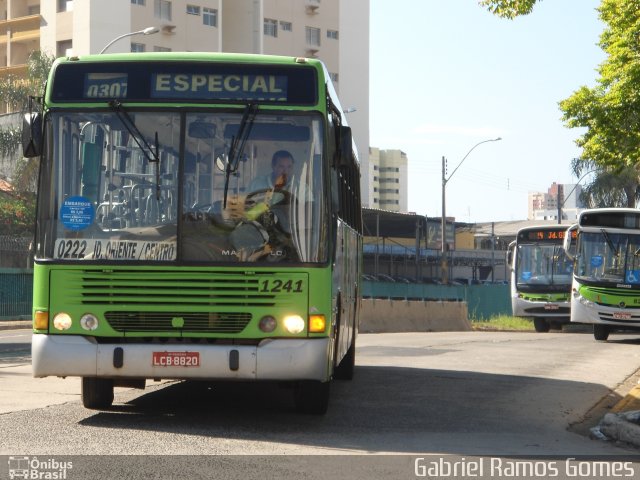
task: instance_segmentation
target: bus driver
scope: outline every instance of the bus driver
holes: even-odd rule
[[[262,190],[273,190],[277,191],[290,186],[294,165],[294,160],[292,154],[286,150],[278,150],[273,154],[271,164],[272,170],[270,174],[254,178],[250,184],[247,192],[254,192]]]

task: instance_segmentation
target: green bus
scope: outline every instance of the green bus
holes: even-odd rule
[[[598,341],[606,341],[613,331],[640,331],[640,210],[631,208],[600,208],[583,211],[579,216],[577,223],[568,228],[565,238],[565,249],[570,255],[574,262],[571,302],[571,322],[593,325],[593,337]],[[577,248],[570,248],[568,240],[570,232],[577,232]]]
[[[302,412],[324,414],[328,408],[331,379],[352,379],[359,317],[362,234],[359,164],[351,133],[325,66],[315,59],[237,54],[164,52],[67,57],[54,61],[43,97],[35,100],[23,123],[23,155],[40,158],[34,268],[32,361],[34,377],[81,376],[83,406],[94,409],[110,408],[116,386],[144,388],[147,379],[281,381],[293,386],[295,408]]]
[[[507,261],[511,274],[510,286],[512,311],[514,317],[532,318],[536,332],[548,332],[552,327],[561,329],[563,324],[568,323],[570,318],[570,293],[572,277],[572,263],[565,253],[563,246],[566,225],[543,225],[520,228],[515,239],[509,246],[507,254]],[[575,231],[572,236],[575,240]]]

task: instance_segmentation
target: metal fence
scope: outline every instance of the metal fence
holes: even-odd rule
[[[32,294],[33,270],[29,269],[7,268],[0,268],[0,320],[11,320],[30,319],[32,315]]]

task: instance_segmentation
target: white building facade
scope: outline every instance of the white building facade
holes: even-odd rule
[[[585,209],[584,205],[580,200],[580,195],[582,191],[581,185],[577,184],[558,184],[554,182],[550,187],[546,193],[542,192],[530,192],[528,196],[528,220],[558,220],[559,212],[562,216],[562,220],[569,221],[576,221],[581,211]]]
[[[41,2],[40,49],[58,56],[94,54],[99,52],[115,38],[156,26],[160,31],[154,34],[126,36],[110,45],[105,53],[137,51],[208,51],[286,55],[319,58],[325,63],[338,93],[354,135],[360,157],[362,174],[361,185],[363,203],[367,205],[371,196],[370,168],[368,164],[369,132],[369,0],[99,0],[49,0]],[[29,3],[28,0],[0,0],[7,1]]]
[[[368,165],[373,175],[371,193],[371,208],[375,208],[390,211],[407,213],[408,209],[408,159],[406,153],[400,150],[381,150],[372,146],[369,150],[369,158]]]

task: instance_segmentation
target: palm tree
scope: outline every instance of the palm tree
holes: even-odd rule
[[[640,199],[640,179],[638,169],[635,165],[615,168],[610,166],[603,166],[591,160],[580,158],[574,158],[571,163],[572,172],[579,178],[582,174],[592,170],[596,174],[592,182],[583,187],[580,199],[590,208],[617,207],[625,207],[634,208]]]

